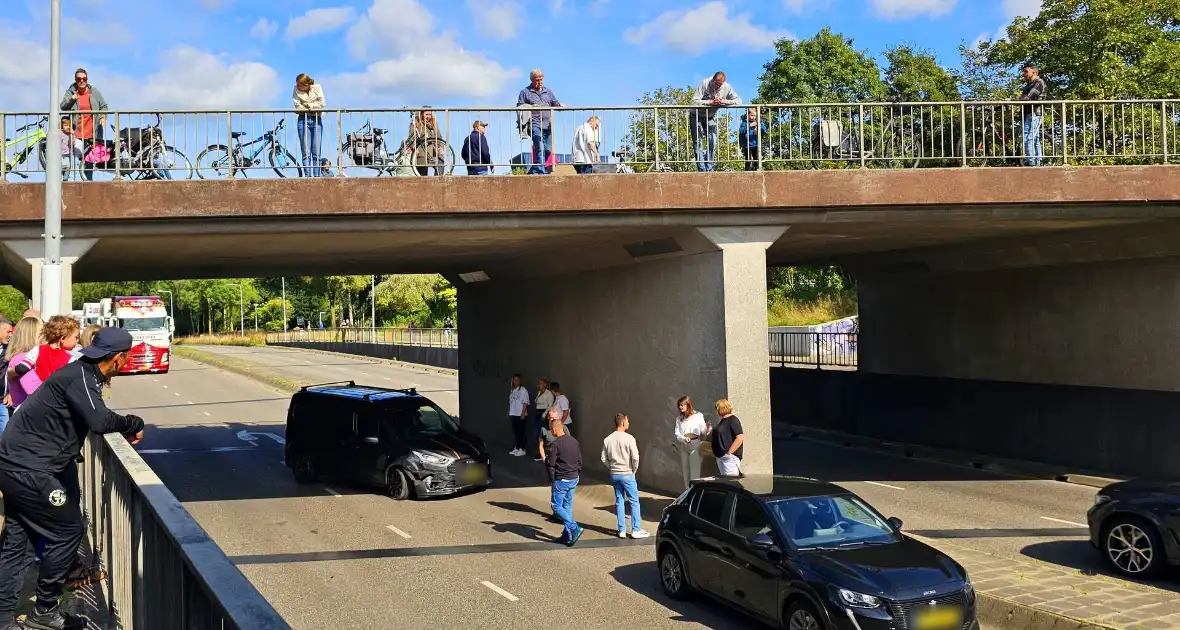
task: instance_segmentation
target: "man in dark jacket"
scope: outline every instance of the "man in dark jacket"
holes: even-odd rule
[[[467,171],[469,175],[486,175],[491,174],[492,157],[489,144],[485,134],[488,123],[478,120],[473,125],[473,130],[469,136],[464,142],[461,149],[461,157],[467,165]]]
[[[0,439],[0,492],[4,497],[6,520],[0,539],[0,630],[17,630],[14,615],[25,572],[34,557],[33,540],[39,537],[47,543],[40,569],[34,610],[27,616],[24,627],[37,630],[60,630],[86,627],[84,620],[61,612],[57,603],[84,533],[77,477],[76,459],[89,432],[123,434],[133,445],[141,439],[145,422],[135,415],[119,415],[104,407],[101,387],[126,364],[133,339],[126,330],[104,327],[82,351],[83,357],[53,373],[19,408]]]
[[[551,497],[551,506],[554,512],[563,521],[563,532],[557,541],[571,547],[576,544],[584,529],[574,520],[573,512],[574,494],[578,484],[583,463],[579,443],[565,431],[565,426],[556,408],[551,408],[548,415],[550,433],[555,437],[549,448],[547,466],[552,472],[553,483]]]

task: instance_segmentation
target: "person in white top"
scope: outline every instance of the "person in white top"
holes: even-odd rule
[[[698,158],[698,171],[713,171],[718,137],[717,115],[719,108],[742,105],[742,100],[727,81],[725,72],[716,72],[713,77],[704,79],[693,95],[693,105],[703,108],[689,110],[689,128],[694,152]],[[707,147],[702,149],[700,140],[703,133],[707,133]]]
[[[304,72],[297,76],[292,96],[294,108],[298,113],[296,126],[302,154],[303,177],[318,177],[322,175],[320,154],[323,129],[321,113],[325,106],[324,94],[321,86],[315,83],[313,79]]]
[[[570,404],[569,400],[563,393],[559,382],[553,381],[550,387],[555,395],[554,402],[552,407],[558,410],[561,415],[562,420],[566,433],[572,434],[570,427],[572,420]]]
[[[572,161],[576,172],[580,174],[588,174],[593,172],[593,165],[600,162],[599,145],[600,140],[599,131],[600,120],[598,116],[592,116],[576,129],[573,136]]]
[[[523,456],[526,452],[526,430],[527,410],[530,402],[528,391],[521,384],[521,376],[515,373],[512,377],[509,398],[508,418],[512,426],[515,446],[509,453],[514,456]]]
[[[708,432],[708,426],[702,414],[694,409],[690,397],[682,396],[677,400],[678,414],[675,420],[674,441],[680,456],[684,486],[688,488],[692,480],[700,477],[701,458],[700,452],[701,440]]]
[[[532,433],[532,443],[539,443],[540,441],[543,427],[547,426],[546,414],[549,408],[552,407],[555,399],[553,392],[549,388],[549,383],[548,379],[541,378],[538,384],[538,391],[535,398],[534,415],[535,420]],[[534,461],[545,461],[539,450],[534,456]]]

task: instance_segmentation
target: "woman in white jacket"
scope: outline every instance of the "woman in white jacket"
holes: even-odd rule
[[[708,432],[708,426],[702,414],[694,410],[691,399],[687,396],[683,396],[678,399],[677,404],[679,413],[675,421],[674,440],[680,455],[682,472],[685,488],[690,486],[690,480],[700,478],[701,457],[700,452],[701,440]]]

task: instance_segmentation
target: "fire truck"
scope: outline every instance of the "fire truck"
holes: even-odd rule
[[[133,342],[129,359],[120,373],[165,373],[169,370],[171,341],[175,327],[163,300],[157,296],[118,296],[99,300],[99,325],[123,328],[131,334]]]

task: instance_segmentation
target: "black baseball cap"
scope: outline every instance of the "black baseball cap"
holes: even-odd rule
[[[128,351],[132,347],[133,341],[129,332],[120,328],[105,327],[98,330],[93,337],[90,344],[81,350],[83,356],[94,359],[101,359],[111,354]]]

